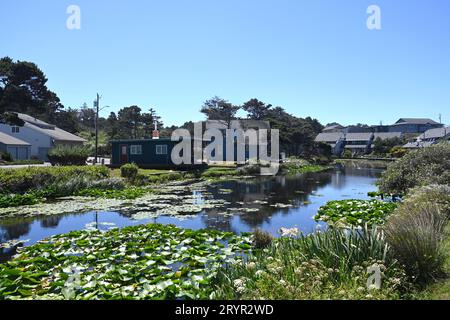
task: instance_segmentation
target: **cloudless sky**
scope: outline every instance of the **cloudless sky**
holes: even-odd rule
[[[324,124],[335,121],[343,123],[391,124],[401,117],[429,117],[437,120],[440,113],[443,122],[450,123],[450,0],[189,0],[109,0],[0,0],[0,56],[35,62],[49,78],[48,87],[58,95],[66,107],[80,107],[85,101],[91,107],[97,91],[103,96],[101,103],[112,107],[103,111],[103,116],[124,106],[137,105],[144,109],[155,108],[166,125],[181,124],[186,121],[204,119],[199,110],[203,101],[217,95],[238,105],[254,97],[285,109],[296,116],[317,118]],[[367,30],[367,7],[373,4],[381,8],[382,30]],[[67,8],[72,3],[81,8],[81,30],[66,29]]]

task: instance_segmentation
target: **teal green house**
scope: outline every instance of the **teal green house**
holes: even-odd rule
[[[179,142],[175,141],[172,141],[168,138],[163,138],[159,139],[150,139],[128,140],[117,140],[111,141],[112,147],[112,152],[111,167],[119,167],[124,164],[129,163],[134,163],[144,168],[168,168],[176,166],[171,160],[171,155],[173,147]]]
[[[175,168],[179,169],[183,167],[187,168],[207,165],[204,163],[198,164],[194,164],[194,156],[193,143],[191,146],[191,164],[176,165],[172,161],[171,156],[173,148],[180,142],[178,141],[173,141],[169,138],[162,138],[158,139],[141,139],[115,140],[111,141],[112,149],[111,167],[118,167],[128,163],[134,163],[143,168]],[[235,141],[234,146],[234,153],[233,157],[235,162],[237,161],[237,145]],[[222,156],[226,159],[227,150],[226,149],[226,143],[224,140]],[[247,148],[245,151],[245,160],[249,159],[249,152]],[[202,147],[204,148],[209,142],[207,141],[202,141]]]

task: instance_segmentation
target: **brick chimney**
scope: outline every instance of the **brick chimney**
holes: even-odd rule
[[[160,135],[158,128],[158,124],[156,119],[154,122],[154,125],[155,127],[152,134],[152,139],[159,139]]]

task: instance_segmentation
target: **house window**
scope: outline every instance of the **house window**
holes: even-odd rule
[[[131,145],[130,148],[130,154],[133,155],[142,155],[142,145]]]
[[[156,154],[159,155],[166,155],[167,153],[167,145],[156,145]]]
[[[20,132],[20,128],[16,126],[14,126],[10,129],[12,129],[12,133],[19,133]]]

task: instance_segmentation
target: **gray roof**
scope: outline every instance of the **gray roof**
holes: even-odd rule
[[[334,143],[338,141],[345,136],[344,135],[344,134],[340,132],[334,132],[330,133],[319,133],[315,139],[316,142],[334,142]]]
[[[400,132],[382,132],[378,133],[374,133],[374,140],[378,138],[381,138],[383,140],[390,139],[398,137],[399,139],[402,135],[402,133]]]
[[[347,133],[345,137],[346,139],[346,141],[370,141],[372,137],[372,133],[368,132],[364,133]]]
[[[61,129],[55,126],[28,115],[20,113],[17,113],[19,118],[25,122],[25,126],[48,135],[52,138],[57,141],[66,142],[86,142],[86,140],[82,138]]]
[[[45,129],[53,129],[56,127],[53,125],[49,124],[34,117],[21,113],[17,113],[18,117],[19,118],[25,122],[27,122]]]
[[[439,123],[431,119],[427,118],[401,118],[394,124],[439,124]]]
[[[7,145],[17,145],[26,146],[30,146],[30,144],[24,141],[9,135],[4,133],[0,132],[0,143]]]
[[[322,131],[324,132],[334,130],[339,130],[344,128],[343,126],[339,124],[335,124],[335,125],[326,126]]]
[[[404,148],[411,149],[415,149],[427,147],[428,147],[435,143],[434,142],[424,141],[418,142],[420,141],[415,141],[417,142],[409,142],[402,147]]]
[[[426,139],[435,139],[442,138],[450,134],[450,127],[444,127],[440,128],[436,128],[428,130],[426,132],[419,136],[419,139],[425,140]]]

